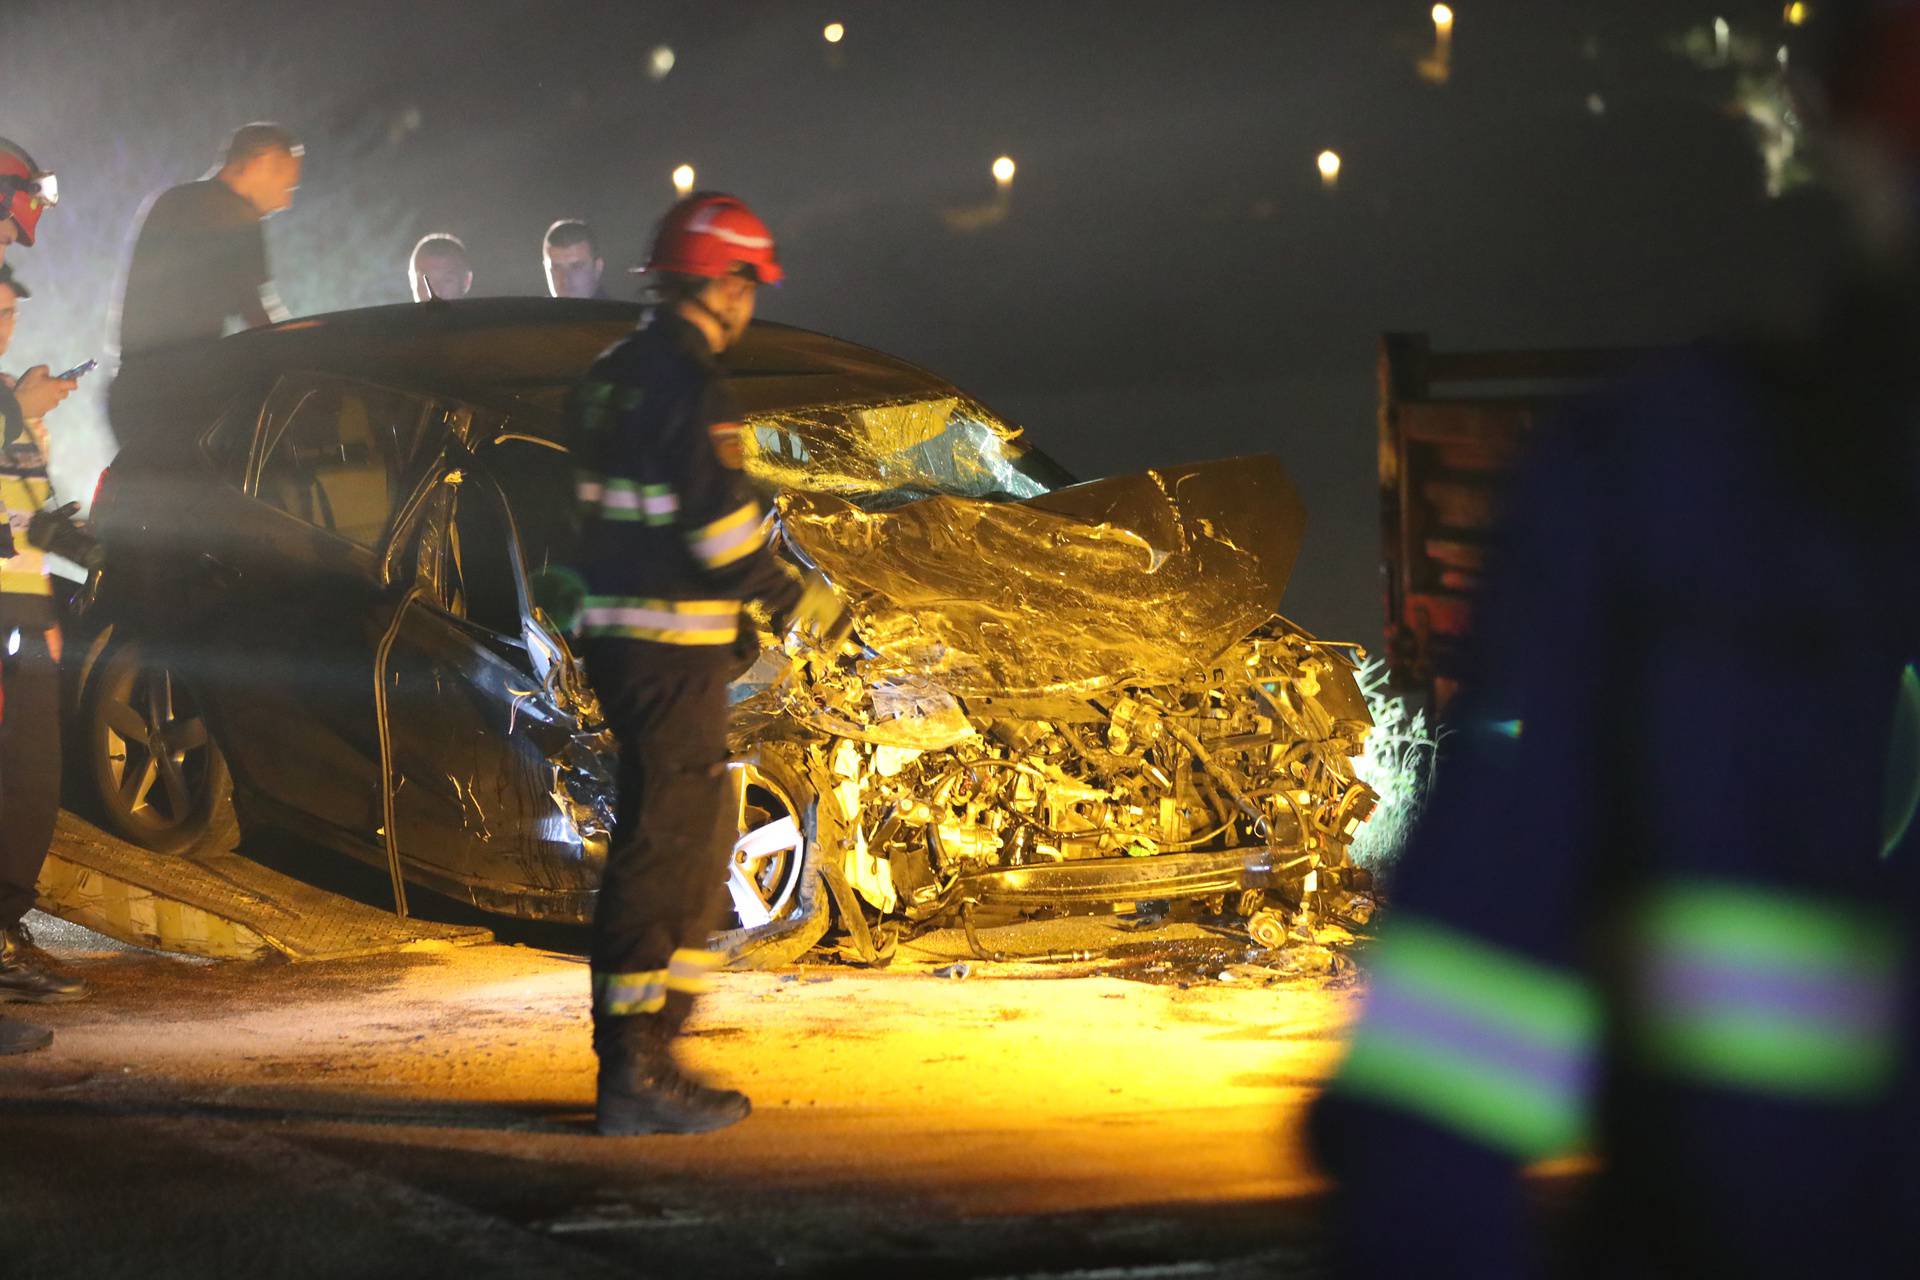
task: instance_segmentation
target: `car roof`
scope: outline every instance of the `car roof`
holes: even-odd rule
[[[492,403],[502,400],[544,402],[583,373],[596,356],[635,327],[643,310],[637,303],[545,298],[471,299],[374,307],[294,320],[228,337],[205,346],[208,361],[241,379],[293,369],[317,370]],[[950,384],[916,365],[867,347],[797,327],[756,320],[738,344],[721,358],[731,383],[749,411],[840,401],[955,393]],[[184,350],[175,358],[198,359]]]

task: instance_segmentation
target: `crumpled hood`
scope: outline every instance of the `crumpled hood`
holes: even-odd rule
[[[879,655],[862,665],[868,677],[926,676],[959,695],[1090,691],[1121,682],[1155,683],[1185,680],[1275,612],[1295,562],[1307,516],[1280,460],[1257,454],[1083,483],[1018,503],[935,496],[889,510],[868,511],[829,495],[791,491],[780,499],[785,537],[829,577],[854,613],[860,639]]]

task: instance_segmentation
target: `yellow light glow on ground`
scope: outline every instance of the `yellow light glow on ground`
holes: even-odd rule
[[[1449,30],[1453,25],[1455,17],[1453,9],[1447,4],[1442,3],[1434,5],[1431,12],[1433,21],[1436,27],[1443,31]]]
[[[823,37],[826,42],[832,44],[838,44],[845,36],[845,26],[838,22],[833,22],[826,25],[823,31]]]
[[[677,192],[682,196],[689,194],[694,188],[695,178],[695,170],[691,165],[683,164],[675,169],[672,174],[672,180]]]
[[[1010,156],[1002,155],[993,162],[992,173],[997,183],[1002,186],[1008,186],[1012,181],[1016,171],[1016,164]]]
[[[1804,25],[1810,15],[1809,6],[1799,0],[1787,5],[1784,12],[1785,21],[1790,25],[1797,27]]]
[[[1317,166],[1324,184],[1330,187],[1336,185],[1343,167],[1342,157],[1336,152],[1330,149],[1321,151],[1317,158]]]

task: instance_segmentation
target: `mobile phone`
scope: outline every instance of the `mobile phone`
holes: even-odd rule
[[[75,380],[93,371],[98,365],[98,358],[90,358],[84,362],[60,374],[56,375],[59,380]]]

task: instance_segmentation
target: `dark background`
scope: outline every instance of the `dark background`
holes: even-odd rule
[[[678,163],[750,201],[774,227],[790,277],[761,313],[868,343],[929,365],[996,407],[1082,476],[1183,460],[1271,449],[1287,460],[1314,516],[1286,611],[1319,633],[1373,641],[1378,635],[1374,345],[1384,329],[1427,330],[1440,347],[1661,343],[1733,327],[1791,324],[1816,300],[1836,254],[1832,204],[1810,188],[1770,198],[1751,128],[1729,109],[1737,74],[1682,55],[1723,14],[1740,42],[1771,48],[1790,34],[1777,3],[1459,0],[1449,83],[1427,83],[1415,66],[1434,46],[1429,4],[1392,0],[1269,0],[1259,3],[532,3],[296,4],[171,0],[164,13],[122,0],[8,3],[0,47],[0,127],[62,173],[64,201],[15,265],[40,291],[7,365],[75,360],[98,349],[117,261],[142,194],[202,173],[234,124],[277,117],[309,139],[308,173],[298,206],[269,225],[283,292],[297,313],[405,297],[404,253],[421,232],[450,229],[471,246],[478,294],[542,293],[539,236],[557,215],[587,216],[603,231],[610,275],[639,260]],[[1020,168],[1000,211],[988,165],[1004,151]],[[1328,146],[1346,160],[1338,190],[1324,191],[1313,161]],[[65,460],[69,488],[91,477],[79,443]],[[676,54],[664,79],[646,70],[658,45]],[[838,47],[820,37],[834,19],[847,27]]]

